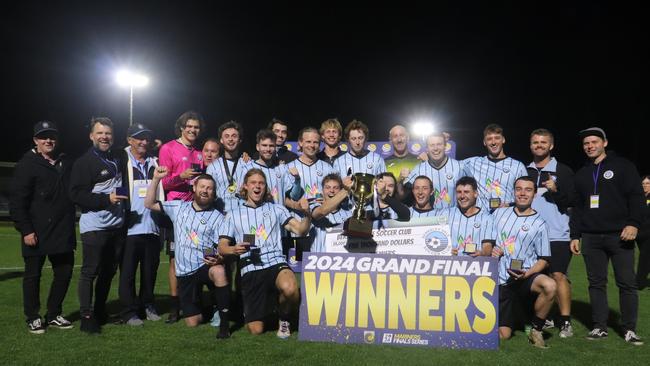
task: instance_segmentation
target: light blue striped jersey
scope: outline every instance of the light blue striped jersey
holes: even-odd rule
[[[505,284],[510,277],[507,271],[510,267],[511,259],[515,259],[522,260],[524,270],[531,268],[539,257],[549,257],[551,256],[547,225],[540,215],[536,211],[534,214],[526,216],[519,216],[515,211],[515,207],[498,208],[493,212],[494,222],[497,233],[497,240],[496,245],[503,249],[504,254],[499,261],[499,284]]]
[[[375,176],[386,171],[385,161],[382,159],[380,155],[369,151],[364,156],[353,156],[349,150],[348,152],[338,158],[334,163],[334,169],[340,174],[342,178],[349,175],[353,175],[357,173],[365,173],[375,175]],[[347,173],[351,171],[351,174]]]
[[[236,187],[234,191],[228,189],[230,185],[224,166],[222,158],[218,158],[211,163],[206,169],[206,173],[212,176],[216,183],[215,191],[216,197],[215,203],[218,210],[225,214],[230,211],[233,207],[239,206],[241,200],[237,196],[242,185],[244,176],[251,167],[249,162],[248,164],[244,162],[242,158],[239,158],[235,171],[233,173],[234,161],[230,160],[226,160],[229,170],[231,173]]]
[[[220,237],[226,230],[225,217],[214,208],[206,210],[196,210],[193,206],[191,201],[186,201],[174,200],[162,202],[161,206],[165,214],[169,216],[174,225],[175,261],[177,276],[184,276],[192,274],[200,268],[203,264],[203,250],[211,248],[217,245]]]
[[[457,206],[443,211],[440,213],[448,217],[448,222],[450,229],[450,235],[452,243],[454,249],[458,249],[458,256],[466,255],[464,251],[466,243],[472,243],[476,244],[476,249],[480,251],[485,241],[496,242],[497,234],[494,224],[493,216],[489,214],[488,209],[481,209],[473,215],[467,217]]]
[[[439,169],[434,167],[430,161],[422,162],[415,167],[410,173],[404,182],[412,185],[417,177],[422,175],[430,178],[433,184],[434,192],[432,205],[435,209],[439,209],[451,207],[456,207],[455,183],[458,179],[463,176],[463,171],[461,163],[457,160],[448,157],[447,162]]]
[[[264,203],[258,207],[250,207],[243,201],[242,204],[233,208],[226,217],[226,228],[222,234],[234,244],[243,242],[243,234],[255,234],[255,246],[259,247],[259,251],[250,251],[240,255],[241,274],[244,275],[249,272],[264,269],[280,263],[287,263],[282,251],[281,230],[292,218],[288,211],[284,206],[268,202]]]
[[[272,197],[274,202],[283,206],[284,204],[285,193],[290,190],[291,190],[292,184],[287,185],[291,181],[286,177],[289,175],[287,165],[283,164],[277,165],[273,167],[268,167],[256,161],[251,161],[249,164],[249,169],[255,168],[263,171],[266,177],[267,187],[268,191]]]
[[[490,209],[489,202],[489,198],[499,198],[503,204],[505,202],[510,203],[514,202],[514,183],[517,178],[527,175],[527,171],[523,163],[509,157],[495,161],[490,160],[486,155],[479,157],[472,157],[462,161],[464,175],[472,177],[476,179],[478,185],[479,195],[476,206]]]
[[[313,226],[316,228],[316,236],[311,248],[312,252],[325,252],[325,240],[327,228],[337,226],[343,223],[347,219],[352,216],[353,206],[346,198],[339,206],[338,210],[330,213],[321,219],[312,221]],[[314,208],[318,207],[321,205],[315,205]]]
[[[441,211],[436,209],[426,210],[427,211],[416,209],[418,208],[413,207],[409,207],[410,214],[410,218],[429,217],[433,217],[441,215]]]

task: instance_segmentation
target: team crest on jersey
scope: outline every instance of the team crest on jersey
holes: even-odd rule
[[[271,213],[270,215],[270,212],[267,211],[263,213],[263,217],[266,218],[270,217]]]
[[[522,231],[526,232],[530,230],[530,227],[528,225],[524,224],[521,228]]]
[[[510,170],[509,168],[505,168],[504,167],[503,172],[507,174],[508,172],[509,174]]]
[[[279,178],[281,177],[281,173],[278,171],[276,171],[276,177]]]
[[[101,171],[100,174],[100,175],[104,176],[109,174],[108,170],[105,169]]]
[[[446,188],[443,188],[443,189],[439,191],[436,189],[434,189],[434,194],[435,200],[434,204],[437,204],[443,201],[448,204],[451,202],[451,199]]]
[[[604,172],[603,176],[604,178],[609,180],[610,179],[614,177],[614,172],[612,170],[608,170]]]
[[[447,181],[448,180],[453,180],[454,177],[452,176],[454,175],[448,174],[446,176]]]
[[[186,161],[189,159],[185,156],[183,156],[182,159],[182,161]]]
[[[201,219],[200,222],[200,223],[204,225],[208,223],[207,222],[205,219]]]
[[[200,162],[204,159],[203,158],[202,154],[199,154],[196,156],[199,162]]]
[[[374,168],[373,167],[373,163],[372,162],[368,162],[367,164],[367,168],[370,169]]]
[[[488,177],[485,182],[486,189],[489,191],[493,191],[495,192],[497,196],[501,196],[503,192],[501,186],[500,181],[495,179],[496,180],[492,180]]]
[[[262,240],[267,240],[268,236],[268,234],[265,229],[264,224],[260,224],[260,226],[256,228],[253,226],[250,227],[250,234],[252,234],[256,236],[256,237],[260,237],[264,239]]]
[[[322,176],[323,174],[324,173],[320,170],[316,170],[316,175],[318,176]]]
[[[478,229],[478,228],[482,227],[481,226],[480,222],[474,222],[473,227]]]
[[[510,255],[514,254],[515,248],[515,238],[514,236],[508,237],[506,233],[502,231],[501,236],[502,242],[502,246]]]

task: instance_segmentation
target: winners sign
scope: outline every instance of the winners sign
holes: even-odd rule
[[[306,253],[303,262],[299,340],[350,343],[386,344],[460,348],[497,349],[499,343],[497,318],[498,300],[497,259],[487,257],[471,258],[403,255]]]

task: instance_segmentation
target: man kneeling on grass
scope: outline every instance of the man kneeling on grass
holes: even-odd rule
[[[277,337],[285,339],[290,336],[289,318],[299,302],[299,292],[295,275],[288,266],[282,251],[281,234],[282,227],[300,236],[308,232],[311,222],[311,215],[307,201],[304,197],[299,201],[304,217],[300,220],[294,218],[284,206],[273,203],[267,188],[266,177],[261,170],[253,168],[246,173],[240,195],[246,201],[231,210],[226,217],[226,228],[219,242],[219,253],[223,255],[239,255],[239,267],[242,275],[241,284],[246,326],[251,334],[261,334],[264,330],[264,320],[278,307],[279,326]]]
[[[541,273],[547,266],[551,255],[547,224],[531,206],[537,188],[532,178],[525,176],[517,179],[514,184],[515,206],[496,209],[493,214],[497,233],[497,245],[493,248],[492,256],[499,258],[498,268],[500,289],[499,294],[499,334],[501,339],[507,339],[511,337],[514,324],[513,305],[517,297],[531,300],[537,294],[534,304],[534,315],[532,319],[532,328],[528,336],[530,343],[539,348],[546,348],[542,330],[556,294],[556,284],[554,280]]]
[[[161,166],[156,169],[145,200],[145,207],[153,211],[162,212],[169,216],[174,225],[174,230],[176,275],[178,280],[179,298],[186,325],[192,327],[199,325],[203,320],[200,303],[203,285],[207,285],[211,292],[218,309],[221,321],[217,338],[226,338],[230,337],[228,313],[230,298],[230,292],[222,259],[218,254],[215,247],[220,235],[225,232],[225,220],[223,215],[219,213],[214,204],[215,196],[215,182],[210,175],[202,174],[197,177],[192,187],[193,193],[193,200],[188,202],[177,200],[161,202],[156,200],[156,194],[159,183],[168,173],[168,168]]]

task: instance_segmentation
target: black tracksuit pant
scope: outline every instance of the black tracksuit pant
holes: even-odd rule
[[[159,237],[152,234],[144,234],[140,235],[133,235],[127,236],[120,271],[119,296],[123,309],[121,316],[125,321],[136,315],[141,307],[153,305],[154,301],[154,290],[157,272],[160,261],[160,251],[161,247]],[[139,295],[136,296],[135,283],[138,264],[140,267],[140,288]]]
[[[620,233],[596,234],[582,233],[582,252],[586,267],[589,284],[589,293],[592,311],[593,328],[607,329],[607,323],[609,312],[607,296],[608,263],[611,258],[616,284],[619,289],[619,301],[623,330],[636,330],[636,326],[638,310],[638,301],[637,286],[634,271],[634,242],[621,242]]]
[[[40,281],[43,267],[47,256],[52,265],[53,273],[53,279],[51,284],[47,302],[47,312],[46,321],[53,320],[57,316],[62,314],[62,304],[67,292],[71,278],[74,262],[74,252],[66,252],[57,254],[30,256],[23,257],[25,265],[25,269],[23,279],[23,299],[24,313],[28,322],[40,317]]]

